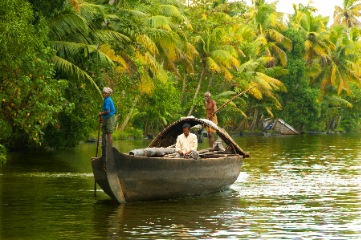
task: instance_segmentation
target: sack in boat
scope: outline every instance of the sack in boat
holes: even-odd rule
[[[141,149],[135,149],[129,152],[129,155],[138,156],[150,156],[148,157],[154,156],[154,157],[167,155],[170,154],[175,153],[175,149],[173,148],[145,148]]]
[[[145,156],[162,156],[174,153],[175,151],[175,149],[173,148],[147,148],[144,150]]]

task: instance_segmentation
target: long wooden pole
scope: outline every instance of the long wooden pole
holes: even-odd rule
[[[97,139],[96,152],[95,157],[99,156],[98,155],[98,153],[100,138],[100,134],[101,122],[100,120],[101,116],[99,119],[98,134]],[[96,184],[97,186],[96,180],[94,180],[94,197],[96,197]]]
[[[251,87],[238,94],[234,96],[221,106],[214,111],[213,114],[212,114],[207,118],[210,119],[217,113],[217,112],[223,108],[228,104],[234,99],[238,97],[239,97],[247,92],[253,88],[257,86],[252,86],[254,87]]]

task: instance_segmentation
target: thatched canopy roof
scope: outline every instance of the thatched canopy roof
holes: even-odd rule
[[[177,136],[183,133],[182,127],[184,123],[188,123],[192,127],[200,124],[215,129],[219,137],[230,147],[232,152],[243,156],[248,157],[249,155],[242,150],[234,141],[225,130],[220,127],[216,125],[211,121],[207,119],[200,119],[192,117],[185,117],[169,125],[155,137],[148,147],[167,147],[172,145],[176,143]]]

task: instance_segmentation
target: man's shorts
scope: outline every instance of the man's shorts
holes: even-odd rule
[[[218,120],[216,115],[213,115],[213,116],[210,120],[217,125],[218,125]],[[211,127],[206,127],[207,132],[210,133],[214,133],[217,131]]]
[[[102,132],[106,134],[107,133],[113,133],[115,125],[115,116],[113,115],[108,118],[104,119],[102,126]]]

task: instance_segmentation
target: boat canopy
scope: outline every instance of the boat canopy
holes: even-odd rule
[[[198,125],[202,125],[206,127],[210,127],[214,129],[219,137],[220,137],[229,148],[232,153],[238,154],[244,157],[249,157],[249,154],[245,153],[234,141],[224,129],[218,126],[211,121],[207,119],[201,119],[193,117],[184,117],[179,120],[169,125],[155,137],[148,147],[168,147],[176,143],[177,136],[183,133],[183,129],[182,128],[183,124],[188,123],[192,127]]]

